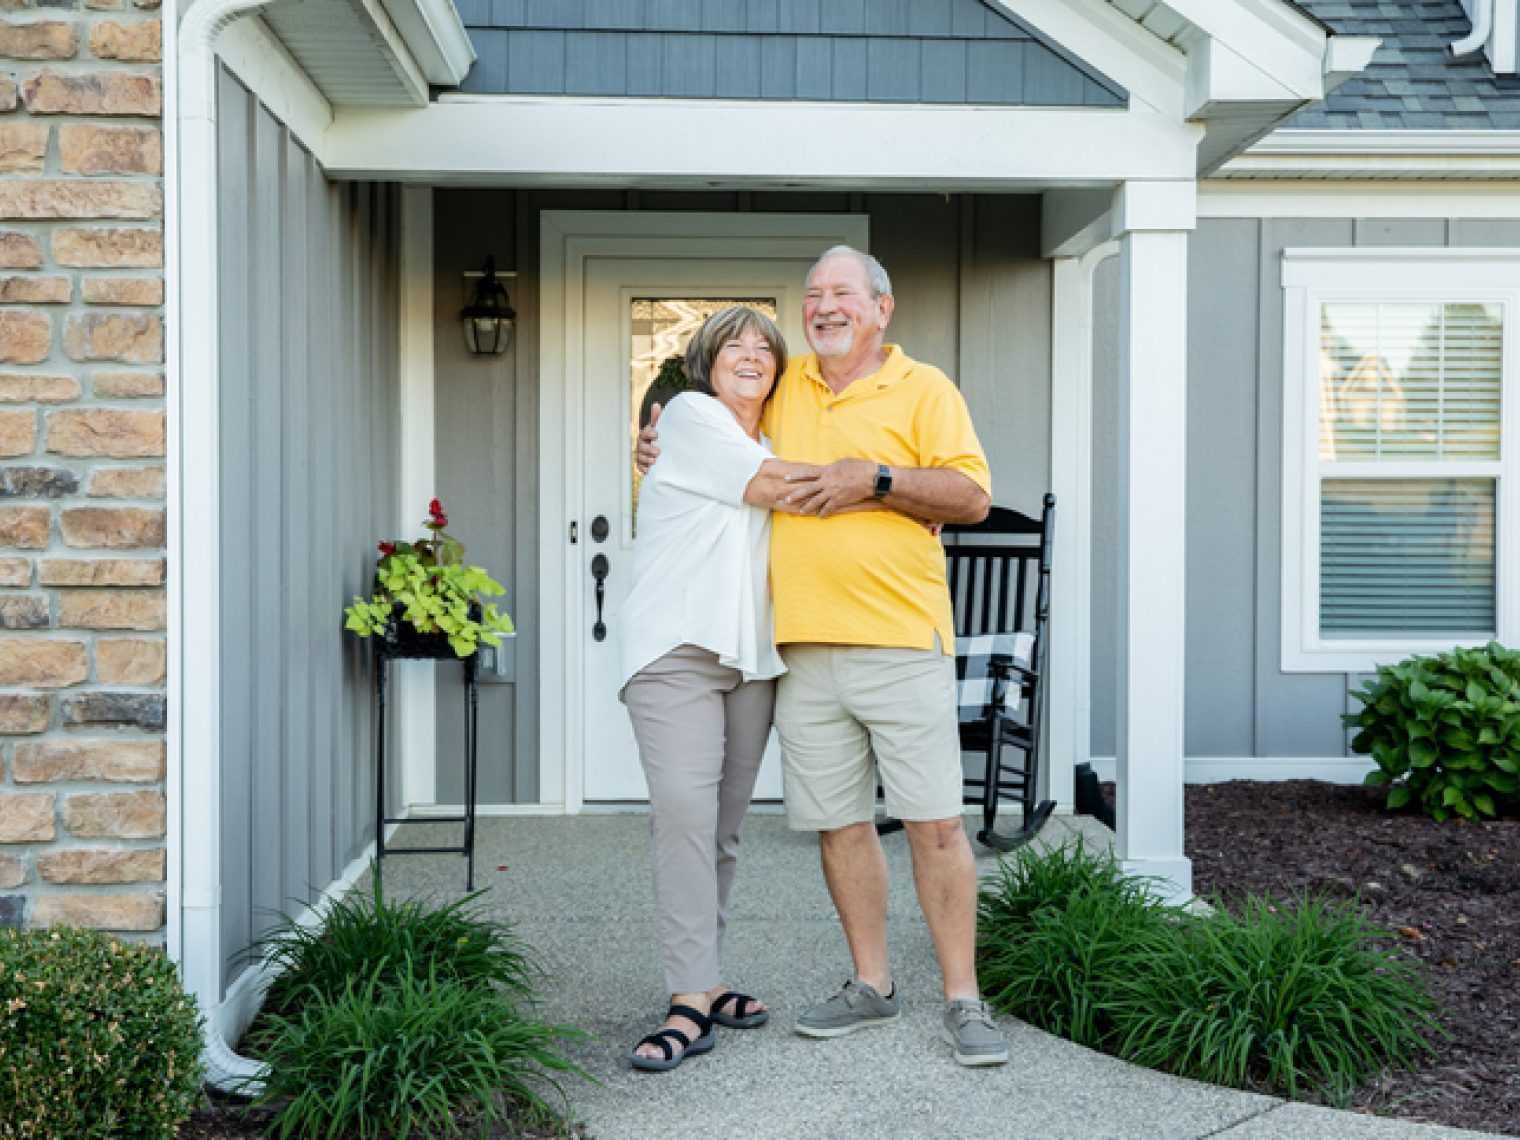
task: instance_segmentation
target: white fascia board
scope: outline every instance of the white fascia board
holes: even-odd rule
[[[1187,65],[1184,53],[1147,32],[1141,26],[1103,0],[988,0],[991,7],[1001,8],[1062,46],[1065,50],[1126,88],[1133,101],[1140,101],[1161,114],[1182,119]]]
[[[1301,11],[1278,0],[1165,0],[1165,6],[1211,37],[1222,41],[1238,51],[1253,53],[1269,71],[1291,75],[1301,69],[1304,56],[1310,58],[1317,71],[1328,34],[1324,27]]]
[[[1317,64],[1314,70],[1312,88],[1304,90],[1291,85],[1281,75],[1269,72],[1224,42],[1214,37],[1201,36],[1189,51],[1186,112],[1188,118],[1208,118],[1212,112],[1233,110],[1241,105],[1261,104],[1304,103],[1318,96],[1321,85],[1321,72]]]
[[[1520,131],[1428,130],[1387,131],[1361,130],[1278,130],[1221,167],[1221,178],[1280,179],[1305,178],[1319,179],[1459,179],[1513,178],[1520,174]]]
[[[1366,154],[1389,155],[1520,155],[1520,130],[1298,130],[1286,129],[1277,131],[1251,148],[1250,155],[1351,155]]]
[[[1197,207],[1199,218],[1355,218],[1520,219],[1520,190],[1513,181],[1493,182],[1330,182],[1276,181],[1232,179],[1200,183]]]
[[[223,62],[273,115],[287,126],[298,139],[321,162],[325,131],[333,118],[332,106],[259,16],[251,16],[230,25],[216,41],[216,52]]]
[[[1126,179],[1192,179],[1201,127],[1168,119],[1144,108],[1004,108],[826,103],[603,99],[450,95],[421,110],[340,109],[327,136],[327,167],[335,176],[451,185],[658,186],[700,189],[832,187],[933,190],[1109,184]],[[788,139],[783,170],[779,173],[775,152],[755,139]]]
[[[428,82],[435,86],[454,87],[463,81],[477,56],[452,0],[380,0],[412,53]]]

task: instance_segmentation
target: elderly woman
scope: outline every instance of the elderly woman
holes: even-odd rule
[[[784,670],[773,640],[767,573],[771,506],[785,493],[785,475],[806,468],[774,459],[760,433],[761,412],[786,361],[785,341],[766,315],[736,305],[714,314],[693,337],[685,355],[690,390],[673,399],[660,418],[662,457],[641,484],[631,587],[622,611],[623,700],[631,718],[649,789],[659,950],[670,1007],[662,1028],[641,1040],[629,1059],[640,1070],[668,1070],[714,1047],[713,1023],[735,1028],[757,1027],[770,1017],[762,1003],[722,985],[719,959],[742,826],[771,726],[774,678]]]

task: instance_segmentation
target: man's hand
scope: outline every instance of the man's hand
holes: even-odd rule
[[[873,498],[877,465],[865,459],[841,459],[811,473],[795,473],[786,478],[792,489],[786,496],[784,509],[798,513],[826,517]]]
[[[640,432],[636,449],[636,465],[641,475],[647,475],[660,453],[655,443],[658,436],[656,425],[661,413],[661,405],[655,402],[651,407],[649,422]]]

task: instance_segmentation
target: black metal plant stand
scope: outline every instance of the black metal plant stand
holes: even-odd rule
[[[383,637],[376,639],[374,648],[378,720],[376,740],[376,875],[380,876],[386,854],[461,853],[467,860],[467,891],[473,891],[478,763],[478,709],[477,654],[460,659],[442,634],[419,634],[411,626],[392,620]],[[385,810],[386,732],[389,667],[393,659],[426,659],[459,661],[464,668],[465,725],[465,814],[417,818],[388,817]],[[456,846],[403,847],[386,851],[385,830],[388,824],[422,824],[463,823],[463,842]]]

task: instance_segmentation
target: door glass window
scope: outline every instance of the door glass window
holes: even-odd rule
[[[632,473],[631,519],[636,516],[641,477],[635,464],[635,450],[639,433],[648,420],[651,404],[663,404],[686,387],[684,354],[690,338],[708,317],[728,306],[745,305],[763,313],[774,320],[777,314],[777,300],[772,298],[636,298],[631,301],[630,324],[630,368],[631,388],[628,462]]]

